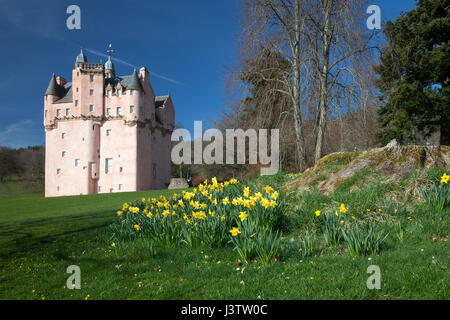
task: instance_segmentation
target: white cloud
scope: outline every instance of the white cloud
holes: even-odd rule
[[[13,123],[9,125],[4,129],[0,131],[0,146],[6,146],[14,148],[23,147],[30,145],[32,145],[31,142],[36,139],[35,135],[31,132],[30,128],[33,124],[32,120],[26,119],[28,120],[23,120]]]

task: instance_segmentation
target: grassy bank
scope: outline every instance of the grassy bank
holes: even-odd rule
[[[375,179],[368,179],[369,173],[342,184],[334,193],[328,196],[318,193],[313,186],[307,191],[288,190],[285,198],[288,204],[284,210],[285,220],[280,230],[282,247],[276,260],[265,266],[258,261],[244,262],[230,244],[217,248],[176,246],[168,249],[159,249],[152,253],[145,237],[124,241],[112,248],[110,224],[118,219],[116,213],[124,203],[147,197],[158,198],[160,194],[169,195],[170,191],[160,191],[52,198],[13,199],[0,201],[0,236],[1,252],[0,298],[5,299],[449,299],[448,209],[438,215],[422,200],[408,191],[419,175],[427,183],[437,180],[444,170],[435,169],[412,174],[394,183]],[[338,209],[341,203],[345,203],[347,222],[355,220],[373,222],[388,235],[377,254],[352,256],[345,241],[334,244],[326,244],[320,218]],[[293,176],[281,175],[260,178],[248,184],[252,190],[261,190],[266,184],[280,190]],[[65,269],[70,265],[78,265],[81,269],[81,290],[69,290],[65,287],[68,276]],[[369,290],[366,285],[369,265],[378,265],[381,271],[381,290]],[[305,234],[316,241],[313,250],[306,255],[301,249]]]

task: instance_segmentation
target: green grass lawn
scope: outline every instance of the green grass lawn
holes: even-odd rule
[[[111,247],[109,224],[117,219],[116,212],[123,202],[172,193],[168,190],[52,198],[35,197],[0,201],[0,299],[272,299],[450,299],[448,268],[449,264],[448,237],[448,212],[439,220],[424,203],[406,204],[390,199],[393,190],[402,188],[401,183],[397,185],[374,183],[353,191],[349,183],[330,196],[319,195],[316,191],[290,194],[283,240],[286,245],[279,260],[266,266],[254,261],[244,265],[238,262],[239,255],[229,247],[219,249],[195,248],[176,248],[158,251],[152,256],[145,238],[122,243],[115,248]],[[322,238],[313,212],[317,209],[324,211],[343,201],[350,210],[362,214],[371,209],[367,216],[383,225],[389,235],[379,255],[352,258],[344,245],[324,246],[310,257],[302,258],[295,244],[299,236],[307,232]],[[65,287],[67,278],[66,267],[77,264],[81,269],[81,290],[70,290]],[[366,271],[371,264],[381,267],[381,290],[369,290],[366,286],[368,275]],[[262,178],[253,184],[268,183],[281,187],[285,177]],[[400,236],[398,225],[402,226],[403,237]]]

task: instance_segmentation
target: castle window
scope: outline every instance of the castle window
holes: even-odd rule
[[[79,88],[77,86],[76,91],[77,92],[79,92]]]
[[[114,189],[112,188],[110,188],[110,193],[113,193]]]
[[[123,167],[120,167],[119,170],[121,172],[123,172]]]
[[[98,191],[100,194],[101,190],[101,186],[98,186]]]
[[[107,108],[106,111],[107,115],[111,115],[111,108]]]
[[[94,80],[94,75],[90,75],[90,82],[93,82]]]
[[[48,111],[46,109],[45,112],[45,118],[47,118]]]
[[[144,110],[142,106],[140,106],[139,109],[139,113],[140,115],[144,115]]]
[[[112,163],[113,159],[111,158],[106,158],[105,161],[105,173],[112,173]]]
[[[121,113],[121,108],[119,107],[118,106],[116,111],[117,115],[120,115]]]
[[[57,169],[57,173],[58,175],[61,174],[62,170],[61,172],[61,169]]]
[[[64,139],[65,139],[66,135],[67,134],[63,132],[61,135],[61,138]]]
[[[106,132],[106,136],[110,136],[111,134],[111,129],[107,129]]]
[[[157,164],[153,163],[153,178],[156,178],[156,165]]]
[[[155,120],[155,116],[153,112],[152,115],[152,120]]]
[[[61,190],[60,189],[59,185],[58,187],[57,185],[57,191]]]
[[[80,159],[75,159],[75,167],[78,167],[80,164]]]
[[[107,97],[110,98],[111,98],[112,95],[111,90],[107,90]]]
[[[94,90],[92,89],[90,89],[90,96],[93,96],[94,94]]]
[[[133,90],[130,90],[130,95],[133,95]]]
[[[134,113],[134,106],[131,105],[130,108],[130,113]]]
[[[119,90],[121,89],[117,90],[117,96],[120,97],[121,95],[121,90]]]
[[[64,151],[62,153],[62,157],[66,157],[67,153],[68,152]]]
[[[119,184],[118,189],[121,190],[122,190],[123,186],[122,184]]]
[[[61,116],[61,109],[57,109],[57,117]]]
[[[69,116],[70,114],[70,109],[68,108],[67,107],[65,111],[67,112],[65,112],[66,116]]]
[[[89,111],[92,112],[94,111],[94,106],[91,104],[89,107]]]
[[[75,107],[79,106],[78,105],[78,100],[75,100]],[[78,89],[78,88],[77,87],[77,89]]]

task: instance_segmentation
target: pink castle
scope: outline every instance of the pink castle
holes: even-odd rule
[[[106,64],[88,62],[82,50],[76,58],[75,67],[72,71],[72,82],[67,82],[64,78],[53,75],[44,96],[44,125],[46,134],[45,197],[101,193],[120,192],[167,188],[171,175],[170,154],[171,136],[174,126],[174,109],[170,95],[156,97],[150,83],[148,70],[144,67],[128,76],[116,76],[110,55]]]

